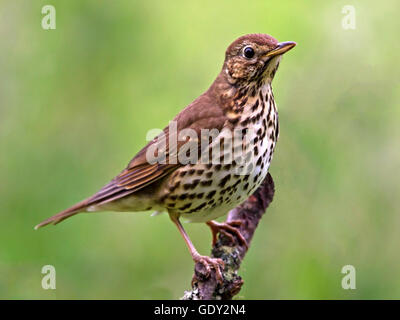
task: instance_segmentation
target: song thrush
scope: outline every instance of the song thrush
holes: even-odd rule
[[[175,223],[188,246],[194,261],[203,263],[208,271],[214,267],[220,280],[222,260],[199,255],[179,221],[179,217],[184,217],[193,222],[206,222],[211,228],[215,242],[216,232],[235,233],[240,241],[245,241],[235,227],[235,222],[231,224],[218,223],[211,220],[223,215],[247,199],[263,181],[267,174],[279,133],[278,114],[271,87],[271,83],[283,54],[295,46],[296,42],[280,42],[267,34],[249,34],[236,39],[227,49],[222,70],[208,90],[180,112],[163,132],[140,151],[122,172],[95,194],[88,198],[37,225],[35,229],[51,223],[55,224],[80,212],[109,211],[144,211],[148,210],[167,211],[171,219]],[[235,139],[230,143],[236,132],[242,133],[242,139]],[[211,139],[209,135],[205,136],[201,133],[208,130],[214,134]],[[238,157],[227,155],[237,150],[241,151]],[[194,150],[186,160],[184,156]]]

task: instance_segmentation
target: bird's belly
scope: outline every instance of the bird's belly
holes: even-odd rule
[[[252,194],[253,194],[265,178],[268,171],[268,166],[264,165],[264,168],[259,170],[255,170],[247,175],[240,176],[235,179],[231,179],[229,184],[228,184],[222,189],[208,188],[200,191],[204,193],[206,198],[201,201],[194,200],[191,206],[193,210],[182,210],[180,213],[181,216],[190,222],[204,222],[218,218],[228,213],[228,212],[242,203]],[[210,194],[215,196],[207,198]],[[182,206],[188,205],[189,201]],[[201,207],[200,209],[196,209],[196,207]]]
[[[239,174],[232,168],[232,164],[212,164],[208,165],[199,163],[191,166],[186,166],[177,170],[168,182],[168,187],[164,189],[163,203],[165,207],[168,211],[177,213],[184,218],[191,222],[205,222],[222,216],[246,200],[255,191],[265,178],[268,172],[270,161],[269,155],[273,151],[268,151],[271,146],[266,140],[264,142],[266,146],[258,145],[258,154],[253,156],[251,162],[245,164],[246,168],[245,174]]]

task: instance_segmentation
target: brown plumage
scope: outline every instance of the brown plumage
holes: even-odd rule
[[[193,221],[208,221],[224,214],[229,210],[245,200],[261,183],[267,173],[279,132],[277,112],[271,88],[271,82],[274,76],[282,54],[296,45],[292,42],[279,43],[273,38],[264,34],[252,34],[238,38],[227,49],[222,70],[208,90],[179,113],[173,120],[176,125],[176,131],[167,126],[159,136],[149,143],[133,158],[125,169],[97,193],[85,200],[37,225],[35,229],[48,224],[55,224],[77,213],[85,211],[126,211],[163,210],[168,212],[172,220],[178,227],[188,245],[194,260],[203,262],[207,267],[211,266],[217,268],[221,261],[202,256],[197,253],[179,222],[179,217],[184,216]],[[244,147],[247,151],[244,166],[249,170],[249,174],[237,174],[239,157],[226,163],[227,150]],[[251,141],[227,147],[225,142],[233,130],[246,132],[253,130]],[[232,227],[208,222],[214,233],[218,230],[225,229],[232,233]],[[205,129],[218,131],[215,141],[201,135]],[[189,156],[189,163],[175,160],[185,156],[192,142],[195,152]],[[222,153],[218,157],[219,163],[215,163],[213,149],[216,144],[223,146]],[[213,162],[204,164],[198,159],[205,155],[211,155]],[[179,137],[189,129],[196,136]],[[159,159],[155,162],[149,161],[149,153]],[[176,146],[170,145],[170,141],[177,141]]]

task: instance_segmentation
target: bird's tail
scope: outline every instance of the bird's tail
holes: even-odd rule
[[[84,200],[67,209],[47,219],[35,226],[35,230],[39,229],[41,227],[45,226],[49,224],[57,224],[62,221],[78,213],[85,211],[88,205],[88,200]]]

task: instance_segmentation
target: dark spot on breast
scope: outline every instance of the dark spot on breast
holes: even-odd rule
[[[177,181],[173,186],[169,186],[169,191],[172,192],[177,188],[179,187],[180,183],[180,181]]]
[[[205,181],[201,181],[201,185],[204,186],[211,186],[211,185],[213,181],[211,180],[203,180]]]
[[[257,99],[255,103],[252,107],[252,112],[254,112],[257,108],[259,104],[259,100]]]
[[[259,96],[261,101],[263,101],[263,99],[262,90],[259,90]]]
[[[187,171],[182,171],[179,173],[180,177],[184,177],[186,175]]]
[[[181,210],[185,210],[191,207],[192,203],[188,203],[183,206],[177,209]]]
[[[226,183],[230,180],[231,176],[231,174],[229,174],[225,176],[221,181],[218,186],[222,188],[223,187],[224,187]]]
[[[265,104],[262,100],[261,107],[262,109],[261,112],[263,115],[265,111]]]
[[[202,199],[204,195],[204,193],[199,193],[196,195],[197,199]]]
[[[193,212],[198,211],[200,210],[206,206],[206,202],[202,203],[200,205],[193,209],[195,211]]]
[[[216,191],[214,190],[212,191],[210,191],[207,195],[206,197],[209,199],[211,199],[216,193]]]
[[[232,125],[236,125],[240,118],[241,117],[236,117],[234,118],[230,118],[229,121]]]
[[[265,138],[267,131],[268,130],[264,130],[263,133],[260,138],[262,140]]]
[[[192,189],[193,189],[199,184],[200,180],[201,179],[196,179],[192,181]]]
[[[234,188],[241,183],[242,180],[240,179],[241,180],[237,180],[236,183],[234,183],[232,187],[234,187]]]
[[[187,183],[183,185],[184,189],[186,190],[190,189],[194,189],[198,184],[200,181],[200,179],[196,179],[194,180],[190,183]]]
[[[225,170],[229,170],[231,168],[232,164],[227,164],[223,166],[224,171]]]
[[[247,95],[244,99],[243,98],[239,105],[241,107],[243,107],[246,103],[248,99]]]
[[[189,194],[184,193],[184,194],[179,195],[179,199],[182,200],[186,199],[188,195]]]

